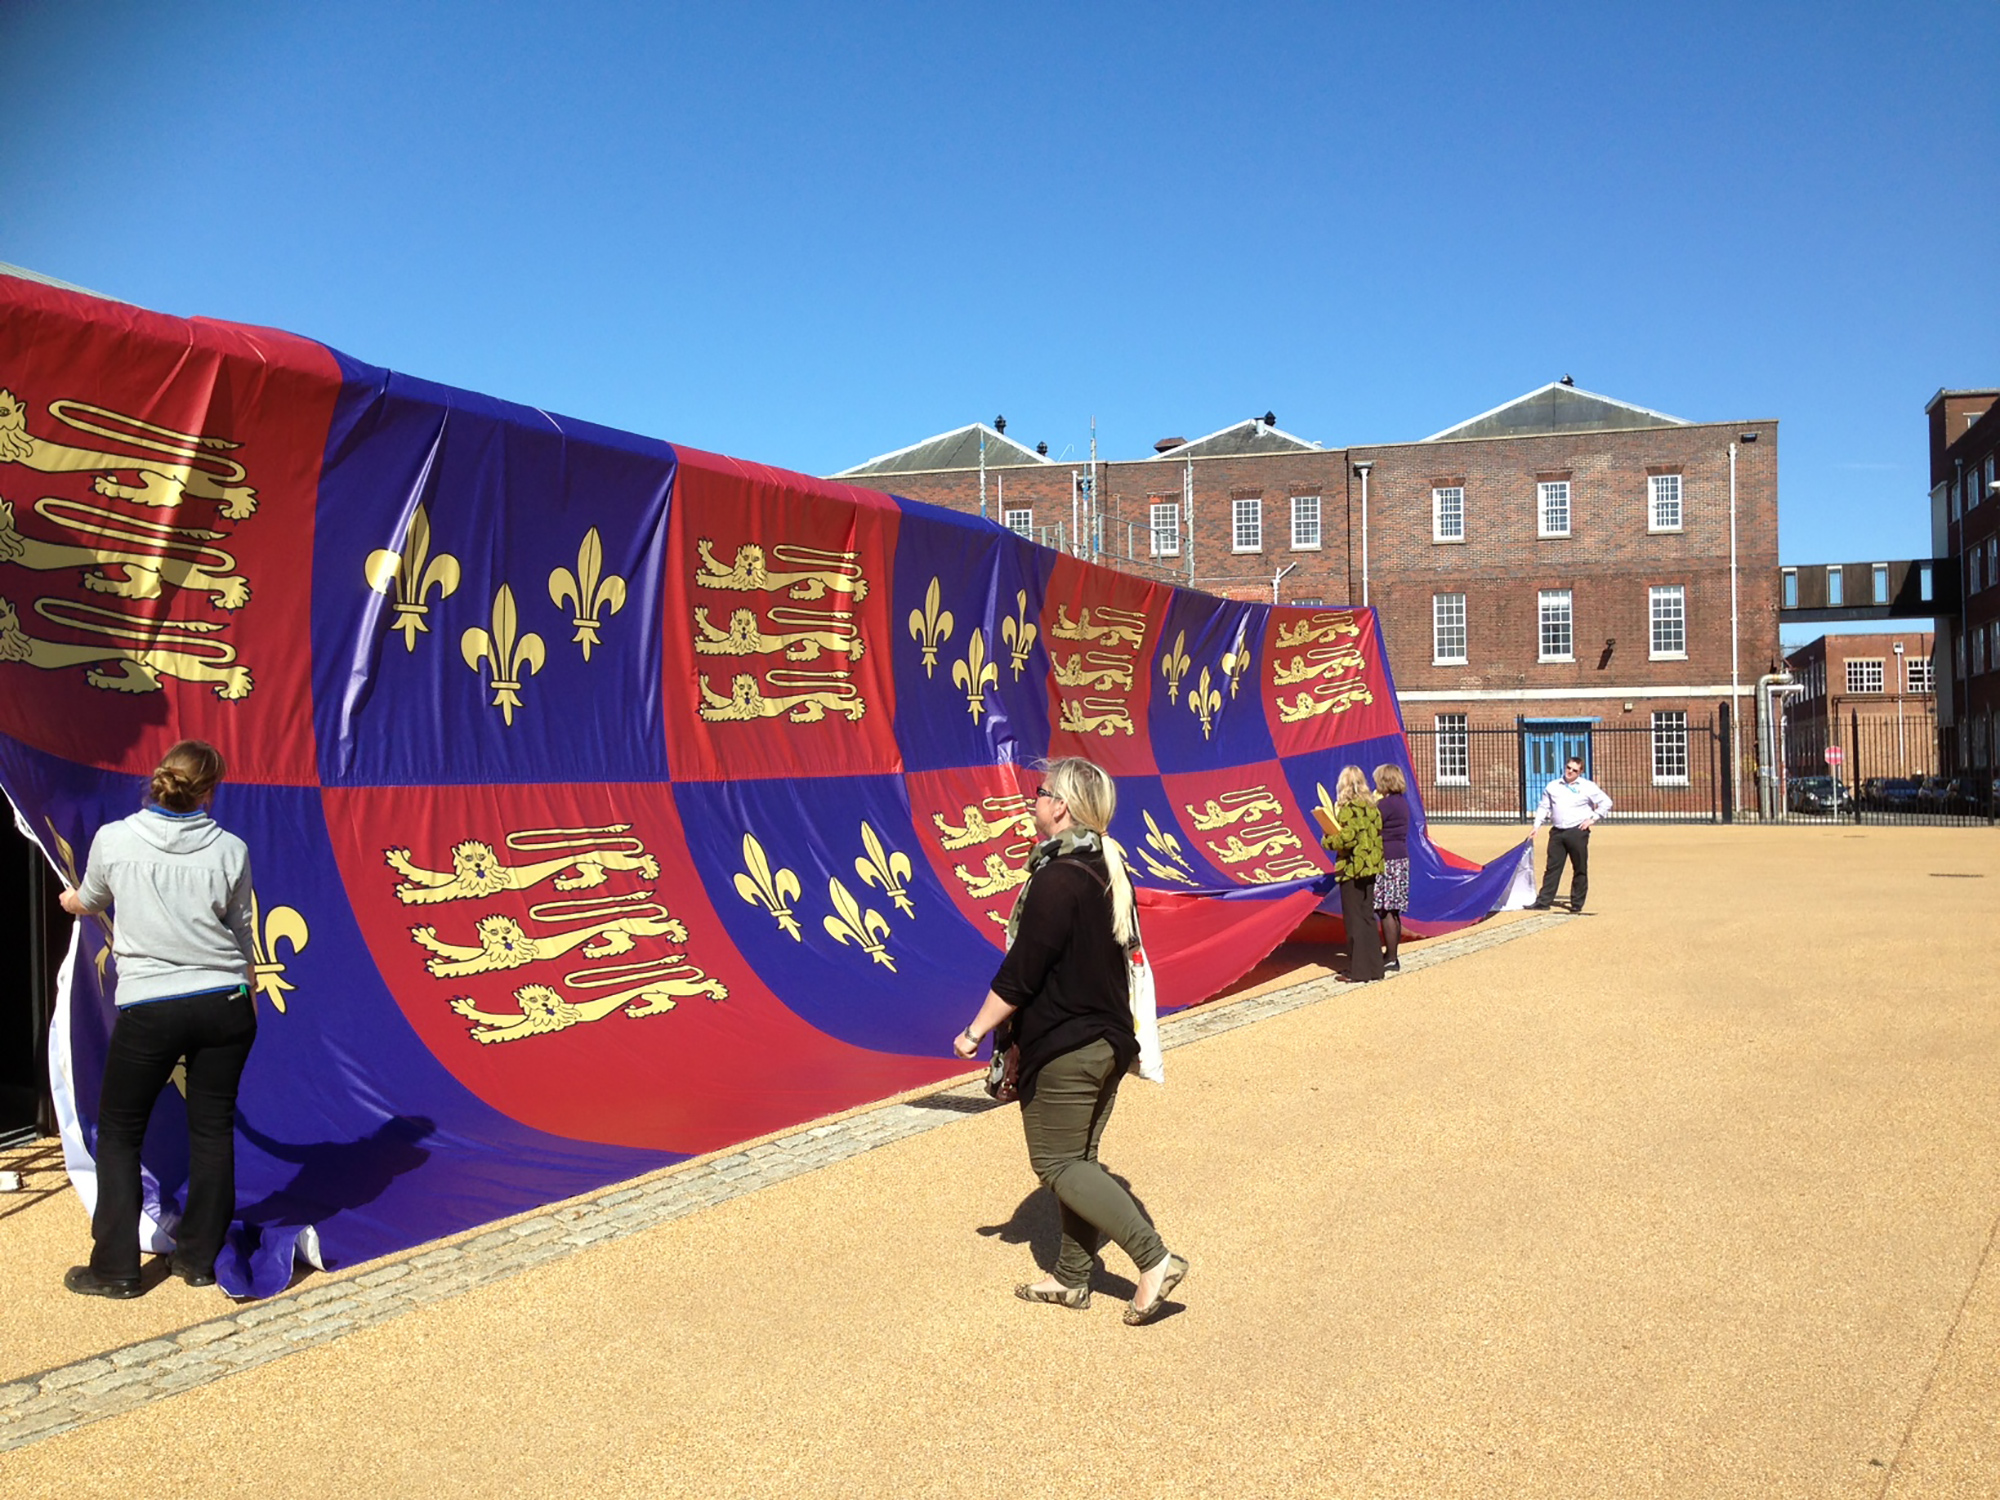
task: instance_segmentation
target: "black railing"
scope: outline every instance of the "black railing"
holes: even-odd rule
[[[1614,818],[1676,822],[1724,822],[1733,819],[1736,801],[1726,773],[1729,758],[1726,714],[1704,720],[1664,716],[1655,724],[1607,726],[1579,721],[1531,720],[1407,729],[1407,741],[1427,817],[1437,821],[1508,822],[1531,821],[1546,784],[1560,775],[1563,760],[1573,754],[1585,759],[1586,773],[1615,800]],[[1754,810],[1754,775],[1743,772],[1743,793]]]
[[[1800,823],[1826,823],[1835,819],[1870,825],[1911,824],[1940,825],[1993,824],[2000,816],[2000,774],[1992,766],[1959,768],[1941,754],[1931,713],[1907,710],[1899,716],[1885,708],[1865,714],[1853,709],[1835,719],[1830,733],[1827,719],[1800,716],[1785,727],[1785,764],[1777,792],[1781,820]]]

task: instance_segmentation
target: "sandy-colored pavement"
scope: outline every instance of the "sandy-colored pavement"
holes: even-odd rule
[[[1052,1250],[1054,1214],[1030,1176],[1013,1111],[979,1115],[0,1457],[0,1495],[250,1494],[352,1488],[390,1495],[1161,1495],[2000,1496],[2000,1017],[1994,959],[2000,840],[1991,830],[1611,827],[1594,839],[1593,916],[1171,1052],[1166,1088],[1128,1084],[1105,1146],[1195,1269],[1171,1316],[1141,1331],[1117,1320],[1131,1271],[1112,1249],[1086,1313],[1027,1306],[1009,1294]],[[91,1305],[105,1348],[218,1310],[174,1284],[188,1302]],[[81,1302],[6,1279],[7,1348]],[[1447,841],[1476,855],[1501,847],[1511,830],[1455,830]]]

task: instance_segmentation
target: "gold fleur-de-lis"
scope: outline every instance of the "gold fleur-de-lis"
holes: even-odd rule
[[[1232,700],[1237,696],[1238,688],[1250,665],[1252,653],[1246,641],[1248,616],[1239,625],[1233,649],[1223,655],[1221,665],[1229,680],[1229,693]]]
[[[941,609],[940,578],[934,575],[928,586],[923,609],[912,611],[907,619],[910,635],[922,646],[922,661],[928,678],[933,676],[940,644],[950,638],[955,623],[951,611]]]
[[[478,672],[482,659],[490,665],[488,685],[494,693],[493,706],[501,708],[505,722],[511,728],[515,709],[521,706],[520,690],[525,674],[539,671],[547,659],[543,638],[532,632],[519,634],[517,608],[509,585],[502,583],[493,600],[490,630],[477,627],[466,629],[461,638],[461,653],[468,667]]]
[[[876,831],[865,820],[860,829],[867,854],[854,860],[855,872],[864,884],[878,885],[904,915],[914,917],[914,907],[908,896],[906,882],[912,877],[912,866],[908,857],[900,851],[887,850]]]
[[[764,849],[754,835],[746,833],[741,845],[746,869],[735,876],[735,887],[744,901],[754,905],[762,905],[775,919],[780,929],[795,941],[802,941],[802,931],[789,905],[801,895],[801,887],[795,872],[783,867],[773,869]]]
[[[431,557],[431,525],[426,509],[420,503],[414,510],[401,550],[379,549],[368,554],[363,572],[370,589],[385,594],[393,581],[396,589],[395,616],[390,628],[404,631],[407,651],[415,652],[415,634],[429,632],[424,618],[430,610],[424,599],[435,588],[440,601],[455,593],[462,578],[458,558],[443,552]]]
[[[253,889],[251,900],[251,917],[255,991],[266,997],[281,1015],[287,1011],[286,995],[297,987],[283,978],[287,964],[279,958],[278,944],[283,941],[295,955],[308,947],[309,931],[305,918],[290,906],[275,906],[265,917]]]
[[[1182,630],[1177,636],[1171,651],[1162,659],[1161,669],[1168,685],[1170,702],[1177,702],[1179,685],[1189,669],[1191,662],[1185,650],[1186,631]]]
[[[623,609],[627,593],[626,580],[620,575],[603,573],[603,548],[599,530],[593,526],[587,530],[580,545],[575,572],[560,566],[549,575],[548,584],[551,601],[559,606],[568,600],[575,610],[573,642],[581,645],[584,660],[588,662],[593,647],[599,643],[603,612],[607,609],[614,614]]]
[[[863,908],[851,891],[836,878],[829,878],[829,895],[838,914],[823,917],[823,926],[827,933],[843,945],[853,942],[873,960],[895,972],[895,963],[882,940],[890,934],[889,923],[878,912]]]
[[[953,664],[953,682],[966,692],[969,711],[977,724],[985,710],[983,695],[985,688],[998,682],[998,667],[986,659],[986,644],[982,630],[976,629],[971,633],[966,656]]]
[[[1017,590],[1017,614],[1002,622],[1002,634],[1010,649],[1013,674],[1017,682],[1025,670],[1038,632],[1037,626],[1029,622],[1026,609],[1027,592]]]
[[[77,889],[81,883],[81,873],[78,867],[73,848],[57,829],[52,819],[45,819],[57,853],[57,861],[71,889]],[[106,977],[113,938],[113,929],[108,913],[100,912],[92,914],[92,919],[99,929],[102,941],[94,958],[94,963],[101,984]]]
[[[1190,693],[1190,707],[1199,719],[1205,740],[1211,737],[1214,717],[1221,707],[1222,697],[1219,689],[1211,689],[1211,670],[1204,665],[1196,686]]]
[[[1193,869],[1184,853],[1180,840],[1160,827],[1149,810],[1142,810],[1143,818],[1149,833],[1145,842],[1177,864],[1188,870]]]

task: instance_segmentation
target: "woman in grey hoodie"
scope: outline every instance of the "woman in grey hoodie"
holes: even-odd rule
[[[170,1268],[191,1286],[213,1285],[215,1260],[234,1212],[234,1117],[238,1086],[255,1034],[250,866],[245,842],[217,825],[206,809],[225,768],[219,752],[203,741],[176,743],[152,775],[149,800],[140,812],[97,831],[81,886],[60,896],[64,909],[77,917],[114,908],[117,1020],[110,1040],[99,1106],[91,1263],[67,1271],[64,1285],[79,1294],[126,1298],[140,1295],[140,1151],[152,1108],[184,1056],[190,1153],[188,1195]]]

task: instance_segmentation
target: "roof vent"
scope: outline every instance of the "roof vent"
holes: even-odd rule
[[[1046,440],[1038,442],[1036,450],[1039,455],[1046,457],[1050,448]]]
[[[1562,386],[1574,388],[1575,384],[1573,377],[1566,372],[1559,382]]]
[[[1275,415],[1273,411],[1268,411],[1263,415],[1262,422],[1266,427],[1275,428],[1276,422]]]
[[[1174,436],[1160,439],[1154,445],[1155,453],[1163,453],[1184,445],[1187,441],[1184,437]]]
[[[995,429],[998,434],[1005,435],[1007,423],[1003,414],[995,417]]]

